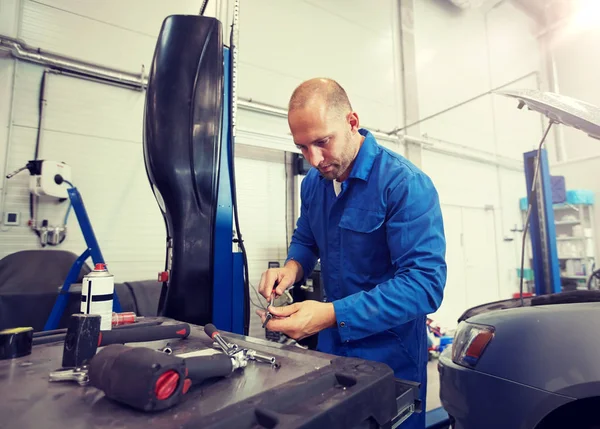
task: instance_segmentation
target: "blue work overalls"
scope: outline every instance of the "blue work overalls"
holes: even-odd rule
[[[289,250],[288,259],[294,259],[302,265],[305,276],[309,275],[320,257],[324,289],[328,301],[334,303],[337,325],[319,333],[318,350],[327,353],[382,362],[392,367],[396,377],[422,383],[421,396],[425,408],[427,352],[426,316],[436,311],[441,303],[446,280],[445,241],[442,216],[437,192],[429,177],[400,155],[379,146],[372,134],[361,128],[360,133],[365,137],[349,176],[342,184],[342,192],[336,197],[332,181],[323,178],[315,168],[311,169],[303,180],[301,190],[301,211]],[[424,428],[424,413],[413,415],[402,428]]]

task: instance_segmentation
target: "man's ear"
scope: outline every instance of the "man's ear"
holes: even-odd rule
[[[350,112],[347,117],[348,122],[351,128],[351,131],[354,133],[358,132],[360,125],[358,114],[355,112]]]

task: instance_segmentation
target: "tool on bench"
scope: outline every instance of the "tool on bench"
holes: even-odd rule
[[[21,327],[16,328],[0,330],[0,360],[17,358],[31,354],[32,348],[33,332],[33,328],[29,327]]]
[[[42,331],[34,332],[33,337],[33,346],[37,345],[63,341],[65,340],[67,332],[67,328],[48,331]],[[152,326],[161,325],[164,321],[157,319],[152,319],[146,320],[142,317],[137,319],[136,323],[132,323],[117,325],[113,325],[113,329],[121,329],[138,328],[146,326]]]
[[[190,327],[188,323],[151,326],[129,327],[125,329],[118,329],[107,331],[100,331],[101,316],[97,315],[77,314],[71,316],[64,344],[62,366],[64,368],[81,368],[95,355],[98,348],[112,344],[119,344],[135,342],[143,342],[178,338],[183,339],[188,337],[190,333]]]
[[[228,356],[232,357],[240,355],[246,360],[254,360],[258,362],[266,363],[270,364],[273,368],[278,369],[282,366],[277,361],[275,357],[261,354],[255,350],[245,348],[241,348],[236,344],[229,343],[222,337],[213,324],[207,324],[204,328],[206,334],[216,342],[213,346],[215,346],[219,348]]]
[[[246,367],[247,361],[242,356],[232,357],[221,354],[183,358],[144,347],[130,347],[118,344],[114,344],[106,347],[97,353],[86,367],[56,371],[50,375],[50,381],[75,381],[81,385],[88,385],[101,389],[108,398],[143,411],[156,411],[169,408],[177,404],[193,385],[197,385],[208,379],[227,376],[239,368]]]
[[[65,368],[52,372],[49,376],[49,380],[53,382],[64,381],[75,381],[82,386],[87,385],[89,381],[88,372],[88,368],[89,367],[85,366],[81,368]]]

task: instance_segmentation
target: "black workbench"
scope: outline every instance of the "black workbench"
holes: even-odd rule
[[[191,389],[182,403],[168,410],[152,413],[146,413],[124,406],[105,397],[102,392],[90,386],[82,387],[74,382],[48,382],[49,373],[59,368],[62,360],[62,342],[34,346],[32,354],[18,359],[0,361],[0,428],[31,429],[182,428],[311,428],[396,427],[418,407],[418,386],[414,383],[402,382],[393,378],[393,372],[386,365],[358,359],[337,357],[293,346],[285,346],[263,340],[226,333],[222,333],[228,341],[276,357],[282,364],[278,370],[267,364],[250,361],[246,368],[237,370],[226,378],[216,379]],[[191,336],[182,340],[129,344],[159,349],[169,343],[175,355],[214,347],[212,341],[203,331],[202,327],[193,326]]]

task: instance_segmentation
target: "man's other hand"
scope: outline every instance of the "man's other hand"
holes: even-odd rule
[[[270,331],[281,332],[294,339],[299,340],[317,333],[322,330],[334,326],[336,323],[335,312],[333,303],[325,303],[312,300],[309,300],[282,307],[269,307],[268,309],[274,317],[268,322],[267,327]],[[260,316],[263,324],[266,318],[266,311],[259,309],[256,313]]]
[[[258,289],[260,294],[269,302],[276,283],[277,287],[275,290],[276,295],[280,296],[300,278],[302,277],[302,268],[300,264],[295,261],[289,260],[283,268],[275,268],[269,269],[262,274]]]

